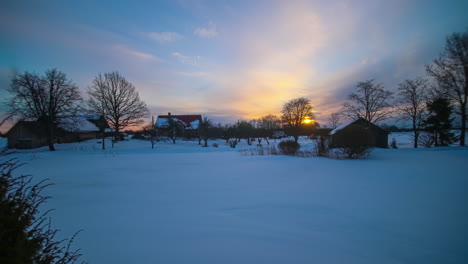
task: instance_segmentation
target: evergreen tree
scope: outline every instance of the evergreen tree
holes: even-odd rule
[[[43,189],[50,185],[45,180],[33,185],[31,176],[23,176],[15,177],[12,172],[20,165],[14,160],[8,160],[6,161],[0,161],[0,263],[9,264],[61,264],[74,263],[79,259],[81,255],[78,250],[72,251],[70,246],[76,236],[74,236],[69,240],[57,240],[56,237],[58,230],[52,228],[50,222],[47,218],[47,212],[40,212],[39,207],[50,198],[41,194]]]
[[[439,97],[432,100],[427,103],[429,114],[428,118],[425,120],[426,130],[433,135],[434,142],[435,146],[446,146],[452,143],[458,139],[454,134],[450,132],[454,118],[451,118],[452,112],[452,107],[448,99]]]

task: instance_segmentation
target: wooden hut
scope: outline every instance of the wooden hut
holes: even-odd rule
[[[389,132],[370,122],[360,117],[359,119],[352,121],[346,123],[339,126],[335,129],[329,133],[331,141],[331,146],[335,148],[343,147],[356,146],[363,146],[384,148],[388,148],[388,136]]]

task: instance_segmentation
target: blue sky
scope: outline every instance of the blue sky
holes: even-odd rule
[[[249,119],[268,114],[280,114],[283,102],[303,95],[312,101],[319,121],[325,122],[329,113],[338,109],[357,82],[372,78],[383,84],[387,89],[394,90],[402,80],[425,75],[424,65],[430,63],[443,49],[446,36],[454,32],[461,32],[468,29],[468,1],[201,1],[33,1],[2,1],[0,12],[0,81],[2,101],[4,101],[12,70],[40,72],[56,67],[64,72],[84,91],[96,74],[114,71],[118,71],[134,84],[153,115],[171,112],[175,114],[200,113],[216,121],[232,122],[238,119]]]

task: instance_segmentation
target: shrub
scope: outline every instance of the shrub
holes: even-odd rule
[[[346,146],[338,149],[338,153],[342,158],[353,159],[359,159],[364,158],[370,153],[372,149],[368,146],[364,145],[349,145],[351,146]]]
[[[314,148],[313,153],[314,156],[324,157],[328,157],[330,152],[330,143],[327,137],[320,136],[316,139]]]
[[[233,148],[235,148],[237,144],[237,139],[230,139],[228,142],[230,147]]]
[[[288,140],[284,141],[281,141],[278,146],[282,153],[286,155],[293,155],[299,150],[300,146],[300,144],[292,140]]]
[[[426,148],[430,148],[435,144],[435,140],[433,135],[430,133],[425,132],[420,135],[419,140],[422,146],[424,146]]]
[[[259,147],[256,149],[248,149],[242,150],[240,151],[241,155],[247,156],[266,155],[279,155],[281,154],[278,150],[276,146],[272,145],[269,146],[264,148],[265,147]]]
[[[216,143],[214,143],[213,142],[212,147],[218,148],[220,146]]]
[[[58,230],[51,228],[50,219],[48,222],[46,216],[48,212],[41,214],[39,208],[49,197],[44,196],[40,193],[43,189],[50,185],[43,181],[33,185],[31,176],[25,176],[15,177],[11,174],[18,166],[17,162],[13,160],[0,163],[0,263],[30,263],[53,264],[58,263],[62,264],[73,263],[80,257],[79,251],[70,251],[70,246],[74,239],[77,233],[65,244],[65,240],[55,240]]]

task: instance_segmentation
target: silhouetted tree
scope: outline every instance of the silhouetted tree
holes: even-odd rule
[[[460,146],[465,146],[465,137],[467,117],[468,79],[468,30],[463,33],[455,33],[446,38],[446,43],[445,50],[440,54],[439,58],[434,60],[432,65],[426,66],[427,73],[435,79],[440,88],[448,98],[454,101],[458,104],[458,111],[456,112],[461,118]]]
[[[303,122],[307,118],[314,119],[314,116],[312,112],[312,106],[309,99],[302,97],[300,98],[293,99],[285,103],[282,110],[282,118],[286,128],[289,134],[293,135],[296,143],[300,134]]]
[[[235,126],[236,136],[237,139],[247,139],[247,142],[250,146],[251,142],[251,138],[255,137],[254,136],[255,130],[252,124],[251,123],[244,120],[239,120]]]
[[[204,141],[204,147],[208,147],[207,141],[210,136],[210,131],[212,127],[212,122],[206,116],[202,121],[199,127],[200,139],[203,139]]]
[[[329,121],[331,128],[335,128],[340,124],[341,120],[341,114],[338,112],[333,112],[335,113],[331,113],[329,117]]]
[[[270,114],[261,117],[258,123],[257,131],[258,135],[258,137],[264,138],[267,142],[269,144],[268,138],[273,136],[274,132],[275,131],[281,128],[281,118],[275,115]]]
[[[100,74],[94,78],[91,86],[89,87],[88,92],[90,98],[88,102],[89,107],[95,112],[100,114],[104,114],[105,117],[115,131],[115,140],[119,139],[119,130],[129,126],[140,124],[144,121],[141,119],[149,113],[145,103],[140,100],[138,93],[133,85],[117,72],[113,72],[111,73],[106,73],[103,75]]]
[[[454,142],[456,138],[453,133],[450,132],[452,125],[453,118],[451,118],[452,108],[448,99],[439,97],[431,100],[427,104],[429,115],[425,122],[426,130],[432,134],[434,140],[435,146],[445,146]]]
[[[152,118],[151,125],[148,127],[149,131],[149,141],[150,139],[152,149],[154,149],[154,147],[158,139],[156,130],[155,126],[154,117],[153,115]]]
[[[356,86],[356,92],[349,95],[349,102],[346,102],[343,107],[344,113],[350,118],[354,119],[363,118],[370,122],[376,122],[381,121],[389,117],[390,111],[390,105],[388,101],[392,96],[392,92],[385,90],[382,84],[375,84],[373,80],[367,80],[362,82],[358,82]]]
[[[169,133],[169,135],[173,142],[173,144],[176,144],[176,139],[178,134],[179,135],[181,133],[182,129],[181,125],[176,118],[175,120],[174,118],[169,116],[167,120],[167,126]]]
[[[54,142],[56,130],[60,121],[59,117],[75,116],[80,108],[81,97],[78,88],[72,81],[68,79],[64,73],[56,69],[46,70],[45,75],[39,76],[39,75],[26,72],[22,73],[17,73],[13,76],[9,90],[13,97],[8,103],[10,114],[17,115],[27,118],[32,118],[42,123],[46,131],[49,150],[55,151]]]
[[[418,142],[420,133],[423,126],[427,111],[426,107],[427,97],[428,88],[426,80],[421,78],[417,78],[413,80],[406,80],[402,83],[399,84],[399,104],[400,102],[399,110],[401,114],[403,119],[408,120],[411,122],[414,140],[414,148],[418,148]]]

